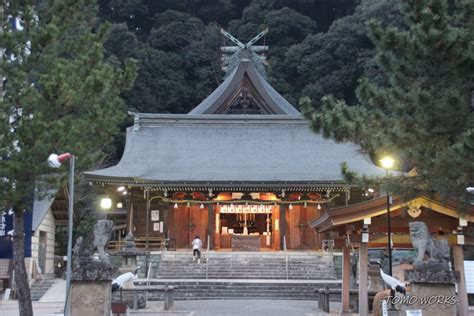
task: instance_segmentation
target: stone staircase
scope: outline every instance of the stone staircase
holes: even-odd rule
[[[180,300],[211,299],[281,299],[304,300],[317,300],[317,295],[315,290],[326,287],[339,288],[341,283],[336,277],[332,257],[315,252],[289,252],[287,258],[283,252],[210,252],[207,258],[203,256],[201,265],[193,261],[190,252],[163,252],[154,278],[148,281],[140,280],[135,284],[166,285],[176,286],[175,299]],[[149,295],[149,299],[160,299],[161,293],[156,296]],[[288,277],[286,267],[288,265]]]
[[[332,280],[336,278],[332,257],[328,255],[324,255],[314,252],[301,252],[289,253],[287,260],[283,252],[262,253],[256,252],[210,252],[207,258],[203,257],[201,265],[194,262],[190,253],[180,252],[163,252],[157,273],[156,278],[165,279],[195,279],[206,278],[206,264],[208,264],[207,271],[207,279],[287,279],[286,266],[286,259],[288,262],[288,279],[301,280],[319,280],[321,279]]]
[[[55,282],[55,279],[49,279],[47,278],[43,280],[37,280],[32,284],[30,288],[31,296],[32,301],[38,301],[46,292]]]
[[[292,280],[240,280],[236,279],[232,280],[228,279],[200,280],[195,279],[189,280],[178,280],[180,279],[159,280],[155,279],[149,282],[150,285],[171,285],[175,287],[174,296],[175,300],[202,300],[225,299],[265,299],[288,300],[318,300],[318,295],[315,290],[328,286],[331,288],[340,288],[340,281],[336,280],[306,280],[302,281]],[[162,292],[156,292],[148,295],[148,300],[162,300]],[[145,285],[147,282],[143,280],[134,283],[138,285]]]

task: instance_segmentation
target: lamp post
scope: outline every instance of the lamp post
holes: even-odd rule
[[[67,309],[69,298],[69,294],[71,281],[72,267],[72,249],[73,227],[73,214],[74,192],[74,183],[75,161],[76,157],[69,153],[65,153],[60,155],[52,154],[48,158],[48,163],[50,167],[55,168],[59,168],[65,160],[70,160],[69,181],[68,222],[68,239],[67,256],[66,293],[66,297],[64,309],[64,314],[69,316],[69,312]]]
[[[112,201],[109,197],[105,197],[100,200],[100,204],[101,208],[105,210],[109,210],[112,206]]]
[[[388,247],[389,269],[389,274],[391,277],[392,273],[392,256],[391,235],[391,226],[390,205],[390,196],[388,191],[387,189],[386,195],[387,213],[387,217],[388,239]],[[392,157],[387,156],[380,160],[382,166],[386,171],[386,175],[388,176],[390,168],[391,169],[392,169],[395,161]]]

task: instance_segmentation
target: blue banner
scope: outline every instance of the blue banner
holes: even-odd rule
[[[0,212],[0,258],[4,259],[8,259],[13,258],[13,245],[12,241],[14,228],[13,227],[13,213],[11,210]],[[24,247],[24,257],[31,257],[31,248],[32,226],[32,212],[24,212],[23,216],[24,222],[24,230],[25,234]]]

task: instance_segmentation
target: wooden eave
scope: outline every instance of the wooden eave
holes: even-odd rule
[[[134,178],[122,178],[114,177],[92,176],[87,176],[91,182],[101,185],[123,185],[132,188],[137,188],[146,189],[152,191],[161,191],[165,190],[170,191],[198,191],[211,189],[223,191],[226,190],[239,192],[246,189],[252,189],[258,191],[262,191],[270,189],[277,190],[285,189],[288,192],[309,192],[317,190],[321,191],[344,192],[350,190],[355,185],[349,185],[343,181],[306,181],[296,182],[274,181],[224,181],[220,182],[210,181],[205,182],[195,181],[176,181],[171,182],[167,181],[152,181],[144,179]]]
[[[360,203],[352,205],[330,209],[321,214],[322,215],[308,224],[319,232],[324,232],[339,226],[361,221],[365,218],[369,218],[387,214],[386,195],[378,198]],[[458,209],[458,202],[451,200],[442,202],[436,198],[431,198],[424,196],[418,197],[409,201],[403,201],[399,196],[393,196],[390,208],[390,213],[396,212],[405,207],[424,207],[432,210],[438,213],[455,218],[461,217],[461,212]],[[462,215],[467,221],[474,222],[474,207],[470,206],[463,210]]]
[[[68,211],[69,191],[66,185],[58,193],[55,198],[51,206],[51,210],[55,219],[57,225],[67,225],[68,219]],[[79,220],[78,215],[75,208],[73,212],[74,222],[76,222]]]

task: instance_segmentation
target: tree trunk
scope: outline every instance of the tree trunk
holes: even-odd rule
[[[19,312],[20,316],[33,316],[32,304],[27,272],[25,267],[24,248],[24,226],[23,211],[16,208],[14,208],[14,227],[13,242],[14,262],[15,276],[16,290],[19,306]]]

